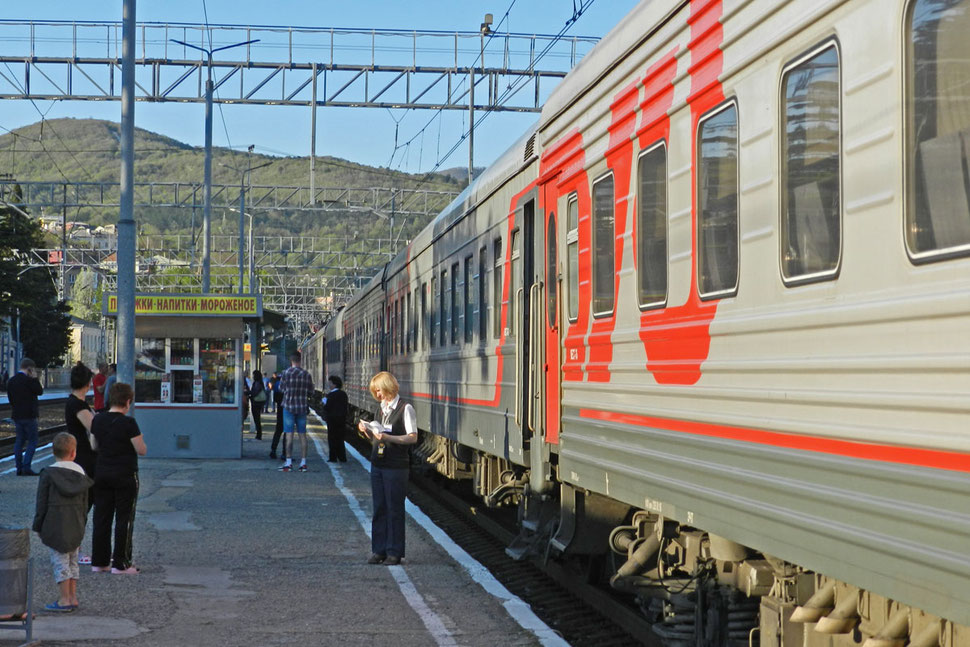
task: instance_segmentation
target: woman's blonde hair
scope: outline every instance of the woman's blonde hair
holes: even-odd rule
[[[398,395],[400,389],[399,384],[392,374],[386,371],[382,371],[374,376],[370,381],[369,388],[374,398],[378,399],[376,392],[379,388],[386,396],[388,396],[392,399]]]

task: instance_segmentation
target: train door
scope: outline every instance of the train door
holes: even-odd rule
[[[552,379],[547,372],[548,309],[547,294],[557,295],[555,276],[547,281],[548,245],[556,245],[555,229],[548,235],[544,214],[535,208],[535,200],[530,200],[523,205],[520,231],[522,240],[512,240],[513,278],[516,278],[515,255],[520,254],[521,281],[512,284],[522,286],[521,315],[517,318],[519,358],[520,400],[523,439],[530,451],[531,482],[533,491],[541,492],[548,483],[548,447],[544,441],[548,422],[548,390],[553,384],[558,391],[558,378]],[[553,354],[558,366],[558,349]],[[558,321],[553,312],[552,321]]]

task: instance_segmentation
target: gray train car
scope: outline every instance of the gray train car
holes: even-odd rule
[[[469,479],[488,505],[517,504],[523,531],[509,552],[572,562],[610,579],[612,586],[637,598],[670,644],[818,646],[970,646],[970,203],[969,0],[655,0],[642,3],[582,61],[549,98],[537,123],[402,252],[344,309],[343,333],[371,328],[379,337],[345,362],[361,384],[380,368],[395,372],[418,412],[422,441],[415,457],[449,477]]]

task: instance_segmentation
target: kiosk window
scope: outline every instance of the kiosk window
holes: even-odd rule
[[[232,339],[200,339],[200,374],[202,378],[203,398],[204,403],[235,404],[235,352],[236,342]]]
[[[165,338],[136,338],[135,345],[136,366],[135,371],[135,401],[139,403],[156,403],[161,402],[161,387],[166,371]]]

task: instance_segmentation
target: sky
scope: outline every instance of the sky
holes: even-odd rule
[[[378,29],[477,31],[486,13],[493,13],[495,32],[557,34],[571,18],[578,0],[394,0],[278,0],[272,3],[243,0],[141,0],[136,8],[137,21]],[[445,111],[425,129],[435,112],[395,110],[380,108],[318,108],[316,155],[329,155],[362,163],[415,173],[428,172],[440,161],[440,169],[468,166],[468,145],[462,143],[448,159],[438,158],[454,146],[467,128],[465,111]],[[259,154],[304,156],[310,154],[310,111],[309,107],[225,105],[214,110],[213,144],[243,150],[252,145]],[[92,118],[120,121],[120,102],[38,101],[0,100],[0,133],[48,118]],[[44,0],[40,2],[4,3],[3,20],[121,21],[122,0]],[[135,109],[135,125],[199,147],[204,143],[204,105],[198,104],[138,102]],[[475,166],[488,166],[539,116],[534,113],[494,113],[475,130]],[[568,30],[566,36],[603,36],[633,8],[637,0],[595,0]],[[18,56],[27,46],[22,42],[4,41],[0,30],[0,54]],[[395,129],[399,146],[414,137],[412,145],[395,149]]]

